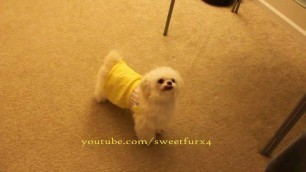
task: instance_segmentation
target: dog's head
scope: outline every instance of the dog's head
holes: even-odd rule
[[[170,101],[176,98],[179,94],[179,93],[183,86],[183,81],[179,73],[171,68],[169,67],[159,67],[149,72],[145,75],[144,76],[141,82],[140,87],[142,92],[145,97],[155,101]]]

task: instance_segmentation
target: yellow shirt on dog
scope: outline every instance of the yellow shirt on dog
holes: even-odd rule
[[[112,67],[108,75],[108,79],[107,79],[103,88],[103,90],[105,94],[109,101],[118,106],[122,108],[129,108],[129,100],[130,96],[135,88],[137,87],[141,79],[141,75],[137,73],[133,70],[122,60],[120,60]]]

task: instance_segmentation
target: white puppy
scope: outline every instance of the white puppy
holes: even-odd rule
[[[148,140],[155,139],[156,133],[161,134],[173,115],[177,101],[177,97],[181,88],[183,85],[183,81],[178,72],[175,71],[169,67],[160,67],[153,70],[142,76],[134,71],[124,62],[119,54],[113,49],[106,57],[103,64],[100,69],[98,75],[95,90],[95,98],[97,102],[108,100],[114,104],[122,108],[129,108],[133,113],[136,134],[139,140]]]

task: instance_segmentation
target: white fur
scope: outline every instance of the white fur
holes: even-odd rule
[[[104,102],[107,98],[103,93],[102,86],[104,85],[107,78],[107,76],[109,72],[113,66],[114,65],[120,60],[122,59],[119,53],[118,52],[113,50],[105,57],[103,65],[100,68],[98,73],[97,80],[95,88],[95,93],[94,93],[96,101],[99,102],[103,101]]]
[[[138,139],[144,140],[148,140],[155,139],[156,134],[162,134],[162,133],[169,122],[174,113],[177,101],[177,97],[183,85],[183,81],[178,72],[169,67],[160,67],[151,71],[144,75],[138,87],[139,91],[138,93],[139,101],[139,114],[133,111],[133,116],[135,125],[135,129]],[[101,67],[99,71],[96,85],[95,90],[95,98],[97,102],[105,101],[107,98],[103,93],[102,88],[105,82],[107,76],[113,65],[122,58],[117,52],[113,50],[105,57],[104,63]],[[161,78],[164,82],[162,83],[158,82]],[[165,87],[173,87],[168,90],[167,91]],[[169,85],[171,81],[171,86]]]

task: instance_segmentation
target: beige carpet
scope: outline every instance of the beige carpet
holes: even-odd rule
[[[263,171],[270,159],[262,157],[258,152],[270,138],[301,97],[306,91],[306,49],[305,42],[300,42],[285,28],[253,1],[245,0],[242,4],[238,15],[231,13],[229,8],[219,8],[206,4],[199,0],[182,0],[176,2],[168,38],[162,35],[170,1],[140,0],[104,1],[82,0],[68,1],[64,0],[24,1],[11,0],[0,2],[0,109],[0,171],[201,171],[216,172],[220,171],[255,172]],[[82,147],[82,140],[105,140],[113,138],[123,140],[136,139],[133,129],[133,122],[129,112],[118,108],[110,104],[96,104],[93,100],[93,93],[96,74],[103,58],[112,49],[118,49],[136,71],[143,73],[158,65],[169,65],[181,72],[186,84],[185,93],[180,99],[178,113],[162,138],[177,140],[186,138],[201,140],[211,140],[211,145],[132,145],[87,145]],[[304,116],[293,129],[273,154],[274,156],[305,130],[306,121]]]

